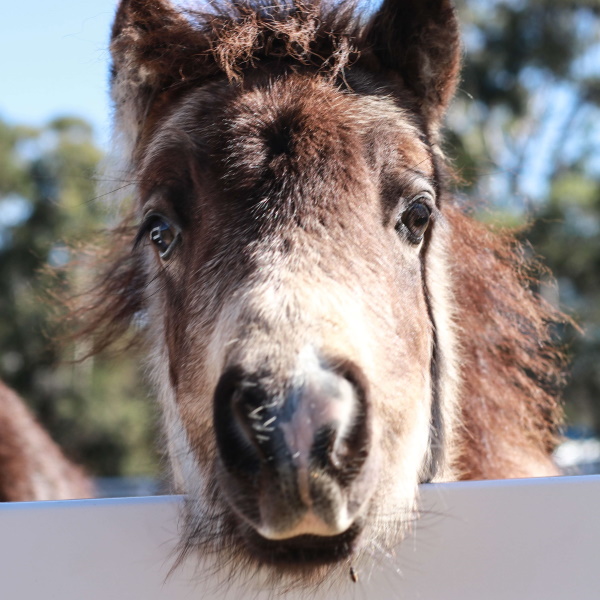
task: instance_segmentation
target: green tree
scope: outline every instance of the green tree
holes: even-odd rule
[[[94,144],[91,127],[80,119],[60,118],[39,129],[19,127],[0,122],[0,316],[0,377],[23,395],[60,445],[98,475],[139,474],[154,473],[156,462],[152,448],[153,428],[152,412],[134,360],[121,360],[117,363],[101,358],[77,363],[72,360],[78,352],[77,347],[65,345],[65,322],[55,318],[56,309],[47,292],[63,292],[66,287],[78,284],[63,274],[50,278],[42,274],[44,267],[61,267],[76,258],[70,247],[78,239],[86,240],[105,224],[107,217],[102,203],[95,199],[95,175],[101,154]],[[75,260],[72,272],[77,280],[78,268]]]

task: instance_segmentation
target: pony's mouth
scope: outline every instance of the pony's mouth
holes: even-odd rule
[[[338,562],[352,555],[356,547],[358,539],[363,528],[360,523],[355,522],[347,531],[335,536],[303,535],[284,540],[268,540],[249,527],[242,533],[249,551],[257,557],[263,563],[278,565],[315,566],[334,563]]]

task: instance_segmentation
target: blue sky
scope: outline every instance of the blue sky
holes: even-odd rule
[[[54,117],[67,114],[80,116],[93,123],[98,143],[106,147],[109,135],[109,106],[107,86],[109,57],[108,52],[109,31],[117,0],[31,0],[3,2],[0,24],[0,118],[13,123],[41,125]]]

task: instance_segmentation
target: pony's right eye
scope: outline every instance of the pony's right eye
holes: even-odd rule
[[[410,233],[412,239],[420,241],[423,237],[424,233],[428,226],[431,215],[431,211],[427,205],[421,202],[415,202],[408,208],[402,216],[402,222]]]
[[[156,248],[161,259],[166,260],[170,257],[181,238],[180,230],[162,215],[155,213],[151,213],[145,219],[136,238],[135,246],[137,245],[145,235],[148,235],[149,240]]]
[[[432,214],[431,209],[426,202],[423,196],[419,196],[412,202],[400,216],[396,224],[396,230],[405,234],[408,241],[415,245],[421,242],[430,222]]]

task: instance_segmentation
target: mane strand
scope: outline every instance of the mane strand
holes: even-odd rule
[[[536,265],[512,233],[496,231],[470,217],[458,208],[447,206],[452,229],[452,263],[458,314],[458,332],[463,353],[461,407],[464,442],[460,470],[465,479],[491,478],[506,471],[506,465],[510,464],[513,471],[518,472],[521,465],[513,463],[513,457],[523,456],[523,448],[530,453],[552,452],[559,440],[559,430],[563,415],[559,399],[564,375],[565,357],[558,347],[553,333],[557,324],[567,322],[568,318],[546,302],[532,290]]]

